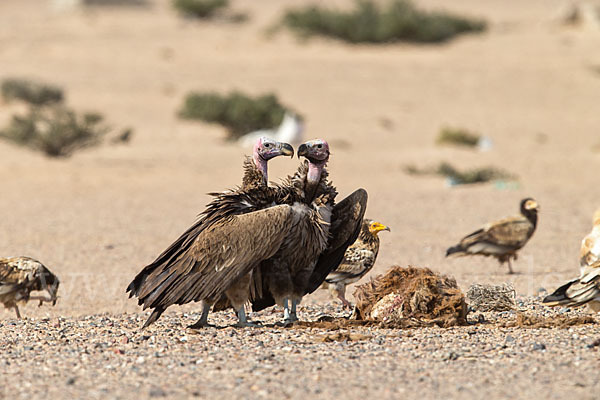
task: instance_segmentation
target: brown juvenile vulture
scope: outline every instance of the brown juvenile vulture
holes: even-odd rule
[[[593,220],[593,229],[582,241],[580,253],[580,277],[571,281],[560,287],[553,293],[544,298],[543,303],[549,306],[558,306],[577,307],[586,304],[595,312],[600,311],[600,209],[595,212]]]
[[[390,231],[390,228],[378,222],[365,218],[363,221],[360,233],[356,241],[346,250],[343,260],[339,266],[327,276],[323,285],[324,288],[328,288],[332,297],[340,299],[345,307],[352,308],[351,304],[345,297],[346,286],[359,280],[372,269],[376,260],[379,251],[380,241],[378,234],[382,231]]]
[[[8,258],[0,258],[0,302],[7,308],[14,308],[18,319],[22,318],[18,308],[18,303],[25,303],[31,300],[39,300],[39,307],[44,302],[51,302],[55,305],[57,298],[57,293],[59,285],[59,279],[41,263],[34,259],[27,257],[10,257]],[[46,291],[49,296],[31,296],[30,291]]]
[[[533,198],[526,198],[521,201],[520,206],[521,216],[507,218],[494,222],[486,224],[483,228],[476,231],[463,238],[457,245],[447,249],[446,256],[455,255],[461,256],[478,254],[480,255],[496,257],[501,264],[508,262],[509,275],[513,273],[511,262],[511,258],[516,260],[517,256],[516,252],[526,244],[533,234],[536,228],[539,208],[538,204]]]
[[[325,168],[329,158],[329,147],[326,141],[319,139],[303,143],[298,149],[298,156],[303,156],[308,160],[301,164],[296,173],[288,178],[281,186],[285,190],[289,191],[289,201],[296,214],[294,227],[285,239],[281,249],[271,258],[261,263],[260,269],[261,284],[259,284],[261,295],[252,299],[253,310],[258,311],[275,304],[283,305],[284,309],[284,321],[291,322],[297,320],[296,308],[302,297],[319,287],[329,272],[339,264],[347,247],[354,242],[358,235],[366,207],[367,197],[366,191],[359,189],[338,204],[334,203],[337,192],[328,180],[328,174]],[[288,306],[291,299],[291,310]]]
[[[259,138],[254,148],[252,160],[247,159],[244,165],[245,170],[242,187],[221,193],[211,193],[214,197],[196,223],[167,248],[154,262],[143,268],[127,288],[131,296],[138,296],[138,304],[154,310],[144,325],[146,327],[157,320],[167,307],[174,304],[184,304],[194,301],[204,301],[201,319],[191,327],[196,328],[208,325],[207,318],[211,305],[225,295],[238,313],[240,327],[248,325],[243,305],[248,299],[251,276],[247,276],[259,262],[272,256],[279,248],[283,236],[290,228],[290,207],[273,207],[276,200],[282,197],[278,188],[268,187],[267,161],[281,155],[294,155],[290,144],[277,142],[267,138]]]

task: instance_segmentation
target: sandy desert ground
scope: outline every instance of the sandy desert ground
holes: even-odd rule
[[[371,337],[358,342],[311,343],[304,330],[212,330],[193,336],[183,330],[198,306],[172,307],[162,322],[146,333],[136,331],[145,315],[123,292],[129,280],[189,226],[208,200],[207,192],[235,186],[240,181],[242,156],[249,151],[226,142],[222,127],[178,120],[175,113],[189,90],[244,91],[255,95],[271,91],[307,117],[307,138],[324,137],[331,143],[330,174],[342,196],[361,186],[369,192],[368,214],[393,228],[385,234],[374,275],[393,264],[427,266],[455,277],[465,292],[472,283],[512,282],[521,297],[532,300],[540,287],[549,290],[577,274],[577,256],[581,238],[590,230],[592,213],[598,206],[600,99],[600,32],[585,26],[560,26],[557,18],[567,2],[539,0],[525,2],[492,0],[418,1],[422,7],[442,8],[487,19],[491,26],[485,34],[463,36],[447,44],[428,46],[401,44],[379,46],[349,45],[321,38],[301,43],[286,31],[270,39],[264,33],[288,5],[301,5],[308,1],[233,1],[232,9],[249,14],[247,23],[190,21],[177,16],[166,1],[157,1],[149,8],[98,8],[60,12],[43,0],[5,0],[0,2],[0,78],[19,75],[57,83],[66,89],[68,104],[79,110],[100,110],[114,126],[131,126],[135,132],[130,144],[101,146],[58,160],[0,141],[0,208],[4,219],[0,237],[2,255],[28,255],[44,261],[62,280],[58,305],[38,308],[32,303],[22,309],[27,321],[16,321],[11,310],[0,310],[0,398],[81,397],[115,398],[148,397],[275,398],[324,397],[434,398],[444,396],[467,398],[597,398],[599,350],[589,346],[600,334],[597,326],[530,330],[470,328],[370,332]],[[489,220],[517,213],[519,199],[534,196],[541,205],[539,228],[514,265],[519,274],[509,276],[491,258],[444,259],[445,248]],[[492,184],[448,188],[442,178],[407,176],[405,165],[430,166],[446,160],[460,167],[492,165],[519,175],[519,187],[504,189]],[[441,126],[466,127],[491,137],[495,146],[490,152],[480,152],[434,145]],[[326,292],[305,298],[303,311],[308,319],[322,311],[340,313],[336,305],[329,307]],[[270,178],[282,177],[296,168],[297,160],[277,159],[270,164]],[[0,123],[5,124],[16,107],[0,102]],[[470,348],[471,356],[449,361],[445,355],[462,348]],[[509,340],[508,357],[496,350]],[[532,351],[537,342],[546,343],[546,350]],[[232,321],[229,315],[220,315],[218,321]],[[251,383],[257,370],[261,384]],[[123,354],[114,346],[123,343]]]

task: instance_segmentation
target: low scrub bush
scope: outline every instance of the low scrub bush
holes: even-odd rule
[[[213,17],[218,12],[228,6],[228,0],[173,0],[173,7],[179,12],[184,15],[205,19]]]
[[[451,145],[457,145],[461,146],[474,147],[478,145],[480,139],[480,135],[471,132],[465,129],[461,129],[449,128],[446,127],[441,130],[436,141],[437,144],[444,145],[448,144]]]
[[[0,91],[4,100],[8,102],[13,101],[22,101],[32,105],[38,106],[52,104],[61,103],[64,99],[64,94],[62,89],[58,87],[40,82],[30,80],[15,78],[9,78],[3,80],[0,86]]]
[[[484,167],[469,169],[462,172],[447,162],[442,162],[437,167],[420,169],[414,166],[409,166],[405,168],[406,172],[413,175],[437,175],[447,177],[450,181],[451,185],[456,185],[482,183],[498,180],[516,180],[515,176],[503,170],[493,167]]]
[[[319,35],[332,37],[352,43],[387,43],[401,41],[428,43],[444,42],[460,34],[470,32],[483,32],[486,28],[486,23],[478,19],[472,19],[439,11],[425,11],[417,9],[409,0],[390,0],[385,6],[381,6],[371,0],[357,0],[355,8],[349,11],[341,11],[315,6],[310,6],[306,8],[288,11],[284,16],[281,24],[287,27],[303,36]]]
[[[64,106],[54,106],[42,108],[31,108],[26,115],[22,116],[15,115],[7,127],[0,131],[0,138],[11,141],[19,145],[44,152],[47,156],[58,157],[65,157],[71,155],[75,150],[99,144],[109,129],[103,123],[103,117],[96,113],[84,113],[80,115]]]
[[[277,127],[281,122],[286,109],[272,93],[255,97],[251,97],[239,92],[233,92],[225,96],[214,93],[189,93],[186,97],[178,116],[187,119],[196,119],[211,123],[217,123],[226,127],[229,132],[229,139],[234,140],[247,133],[260,129],[271,129]]]

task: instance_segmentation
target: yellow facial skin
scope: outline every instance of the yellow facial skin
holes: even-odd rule
[[[539,206],[537,202],[533,200],[528,200],[525,205],[525,209],[529,210],[538,209],[539,209]]]
[[[381,231],[391,231],[390,228],[378,222],[372,222],[369,227],[369,231],[374,235]]]

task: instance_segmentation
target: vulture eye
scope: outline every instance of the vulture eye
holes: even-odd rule
[[[269,143],[265,143],[264,146],[268,148],[269,147],[271,147],[271,144]]]
[[[322,144],[318,144],[317,147],[318,148],[320,149],[324,146]]]

